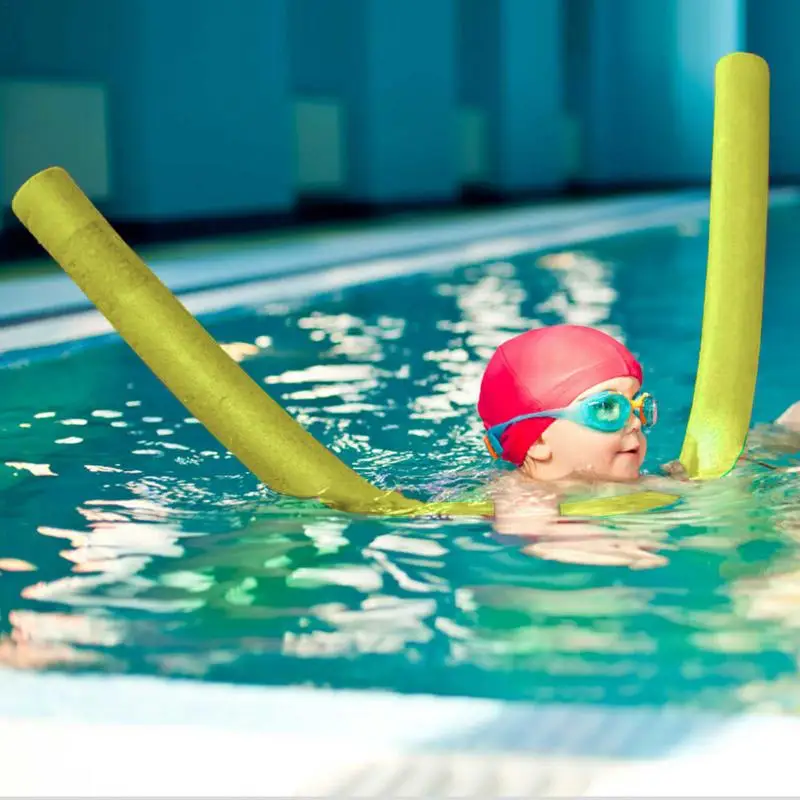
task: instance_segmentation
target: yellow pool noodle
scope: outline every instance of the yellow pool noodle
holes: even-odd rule
[[[680,457],[680,462],[691,479],[711,479],[723,476],[735,466],[744,448],[752,414],[760,347],[765,268],[769,181],[769,69],[764,59],[750,53],[733,53],[722,58],[717,64],[715,78],[715,100],[708,257],[700,351],[693,401]]]
[[[299,498],[317,498],[330,507],[354,513],[413,516],[491,516],[494,510],[491,501],[425,503],[374,487],[307,432],[230,357],[170,291],[119,236],[64,169],[54,166],[32,176],[14,195],[12,211],[175,397],[256,477],[276,492]],[[563,504],[561,511],[564,516],[613,515],[652,510],[669,506],[679,499],[676,495],[644,492],[634,498],[629,495]]]
[[[18,190],[11,204],[15,214],[178,400],[259,479],[279,493],[301,498],[318,498],[325,504],[342,510],[370,513],[418,513],[424,504],[396,493],[379,490],[357,474],[307,432],[232,359],[122,239],[65,171],[54,166],[35,175]]]
[[[559,511],[562,516],[577,516],[598,517],[613,516],[638,513],[665,508],[673,505],[681,498],[677,495],[652,491],[643,491],[609,497],[599,497],[565,502],[560,504]]]

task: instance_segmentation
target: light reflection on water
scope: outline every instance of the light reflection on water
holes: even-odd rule
[[[58,668],[154,673],[243,682],[358,687],[560,701],[639,703],[680,702],[729,707],[789,708],[797,705],[800,504],[797,489],[800,438],[767,424],[777,409],[800,397],[800,378],[784,370],[792,316],[780,302],[797,278],[778,260],[769,277],[781,290],[765,313],[765,344],[751,453],[781,470],[747,466],[717,483],[683,486],[684,503],[662,513],[610,520],[604,545],[617,555],[634,546],[659,556],[649,570],[607,565],[609,553],[579,538],[533,549],[494,535],[488,522],[356,518],[275,494],[260,486],[161,386],[124,346],[105,345],[16,369],[9,393],[0,400],[2,517],[5,527],[0,554],[0,663],[35,669]],[[626,341],[645,363],[646,379],[661,401],[663,421],[653,435],[648,470],[676,456],[693,388],[705,239],[666,232],[494,263],[465,265],[451,275],[408,279],[357,288],[348,293],[209,320],[208,326],[230,354],[319,439],[370,480],[417,496],[478,497],[496,468],[484,452],[474,407],[483,364],[502,340],[529,327],[565,321],[596,325]],[[771,250],[789,264],[795,258],[794,217],[772,226],[780,240]]]

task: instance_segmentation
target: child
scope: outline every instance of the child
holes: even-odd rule
[[[611,336],[593,328],[566,324],[530,330],[503,343],[490,359],[481,383],[478,411],[486,429],[485,441],[491,454],[515,465],[518,469],[497,481],[492,490],[495,507],[495,529],[501,534],[536,537],[526,551],[546,557],[555,542],[562,550],[566,540],[578,543],[582,563],[624,563],[633,567],[658,566],[666,560],[654,554],[652,545],[609,537],[609,529],[559,516],[558,507],[569,491],[599,482],[644,483],[663,490],[665,478],[640,478],[640,471],[648,448],[644,432],[657,422],[656,399],[642,391],[642,367],[629,350]],[[800,402],[779,417],[779,424],[800,428]],[[679,464],[668,465],[667,472],[679,476]]]

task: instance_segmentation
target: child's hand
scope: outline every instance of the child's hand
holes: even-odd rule
[[[668,559],[655,551],[655,547],[652,543],[613,536],[606,532],[605,536],[599,537],[594,535],[578,539],[572,537],[562,540],[555,538],[528,545],[522,550],[527,554],[543,559],[567,563],[602,566],[621,566],[636,570],[662,567],[668,565]]]
[[[776,420],[776,424],[797,432],[800,432],[800,401],[797,401],[783,412],[783,414]]]
[[[678,458],[674,460],[662,465],[662,469],[665,474],[677,480],[687,480],[688,476],[685,469]]]

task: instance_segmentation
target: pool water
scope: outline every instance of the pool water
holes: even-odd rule
[[[352,518],[309,502],[277,497],[253,478],[174,400],[124,343],[110,337],[16,355],[1,371],[0,422],[0,663],[22,668],[148,674],[270,685],[303,685],[550,701],[648,705],[675,703],[721,708],[794,709],[800,700],[797,663],[800,652],[800,497],[797,473],[748,467],[716,483],[692,486],[684,503],[671,511],[615,521],[608,536],[641,541],[664,560],[649,570],[581,562],[580,547],[539,557],[494,534],[489,522]],[[646,385],[660,399],[660,423],[650,436],[649,472],[678,455],[691,401],[701,322],[707,231],[705,224],[689,224],[495,262],[464,264],[447,274],[398,278],[319,296],[205,316],[202,322],[242,365],[312,433],[372,481],[422,497],[455,497],[478,492],[497,468],[483,450],[475,406],[482,366],[501,340],[532,325],[566,321],[596,325],[625,340],[644,363]],[[758,453],[782,468],[800,463],[800,440],[768,424],[800,395],[800,372],[795,365],[800,212],[794,207],[772,212],[761,365],[754,416]]]

